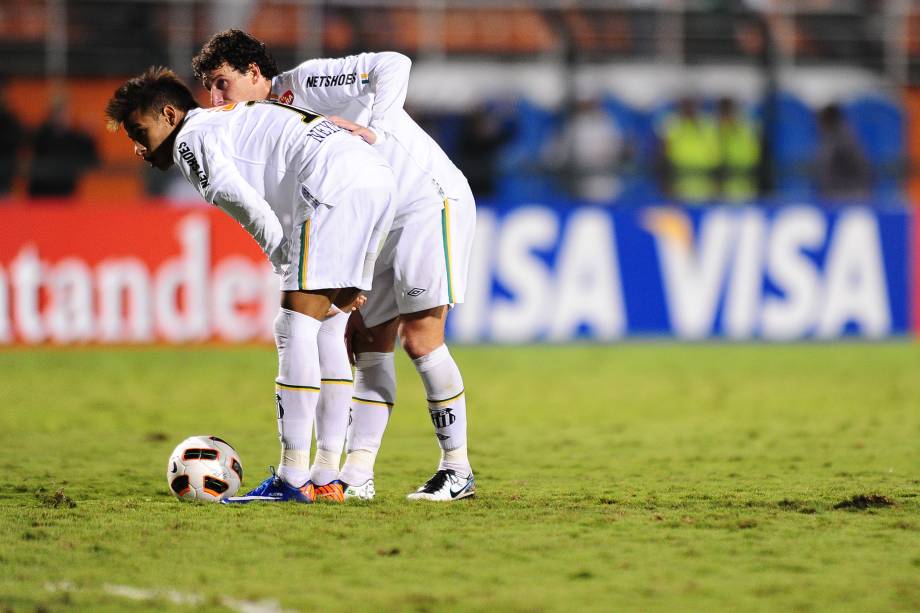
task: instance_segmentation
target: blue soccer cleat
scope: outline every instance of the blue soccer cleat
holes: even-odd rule
[[[229,497],[221,501],[222,504],[243,504],[253,502],[295,502],[305,504],[312,504],[315,498],[313,483],[309,481],[301,487],[294,487],[287,484],[276,475],[274,467],[270,467],[271,475],[253,490],[242,496]]]

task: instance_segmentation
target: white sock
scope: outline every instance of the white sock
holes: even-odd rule
[[[366,352],[358,355],[356,361],[354,395],[352,399],[351,417],[348,428],[347,445],[348,454],[340,476],[341,480],[348,484],[359,485],[372,478],[375,461],[396,397],[395,367],[392,352]]]
[[[341,450],[334,452],[320,448],[317,448],[313,464],[310,470],[310,481],[317,485],[325,485],[335,480],[339,479],[339,467],[341,459]]]
[[[282,308],[274,321],[274,330],[279,362],[279,369],[276,381],[276,396],[281,454],[278,476],[291,486],[300,487],[309,479],[309,455],[315,411],[319,396],[320,382],[320,372],[317,345],[317,336],[320,326],[320,321],[306,315]]]
[[[429,412],[442,453],[439,469],[453,469],[461,476],[467,476],[471,471],[467,453],[467,417],[463,381],[459,370],[446,345],[442,345],[432,352],[413,361],[426,389]]]
[[[345,442],[351,399],[353,392],[353,374],[344,341],[345,330],[350,314],[341,312],[323,321],[317,337],[319,353],[320,369],[322,374],[320,396],[316,411],[316,430],[317,452],[310,474],[310,479],[314,484],[322,485],[339,478],[340,461]]]

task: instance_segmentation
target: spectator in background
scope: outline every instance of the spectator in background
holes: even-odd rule
[[[4,198],[10,194],[18,163],[18,156],[25,134],[22,124],[18,118],[8,106],[5,97],[5,78],[0,74],[0,198]]]
[[[557,139],[550,144],[548,155],[548,165],[561,173],[569,193],[579,199],[594,203],[611,203],[620,192],[620,180],[617,172],[624,145],[623,135],[610,114],[606,112],[600,100],[589,96],[578,101]]]
[[[457,145],[458,166],[467,178],[475,198],[488,198],[495,195],[497,186],[497,172],[498,156],[501,149],[514,135],[514,125],[502,114],[492,112],[484,106],[479,106],[464,118]]]
[[[819,197],[830,200],[852,200],[868,197],[871,187],[871,175],[870,166],[865,155],[854,134],[846,123],[841,108],[835,104],[830,104],[819,112],[819,140],[814,171],[814,178]]]
[[[669,197],[687,203],[696,204],[714,200],[718,194],[717,174],[721,165],[721,150],[717,125],[712,119],[699,112],[697,101],[690,97],[684,97],[679,101],[677,112],[666,118],[659,134],[659,161],[662,184]]]
[[[756,128],[750,120],[739,112],[733,99],[726,97],[718,101],[718,130],[721,153],[721,164],[720,173],[722,198],[729,202],[749,202],[757,196],[757,171],[761,156],[760,147],[760,137]]]
[[[78,181],[85,172],[99,164],[99,158],[96,145],[91,136],[70,125],[68,103],[65,97],[58,97],[53,100],[48,118],[39,126],[32,139],[33,154],[29,176],[28,192],[30,197],[68,197],[75,193]]]

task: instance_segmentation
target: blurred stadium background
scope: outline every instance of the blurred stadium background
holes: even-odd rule
[[[641,0],[496,2],[491,0],[197,1],[0,0],[2,79],[0,210],[0,344],[109,343],[267,340],[277,298],[270,272],[233,222],[200,204],[176,174],[158,174],[136,161],[124,135],[104,132],[103,107],[117,84],[152,64],[167,64],[190,80],[190,59],[210,34],[230,26],[248,30],[269,44],[282,70],[306,59],[380,50],[398,50],[414,60],[407,107],[469,177],[481,207],[469,300],[450,320],[452,339],[465,342],[606,341],[633,336],[786,340],[849,337],[881,338],[913,334],[917,252],[913,239],[920,185],[915,175],[920,146],[920,5],[909,0]]]

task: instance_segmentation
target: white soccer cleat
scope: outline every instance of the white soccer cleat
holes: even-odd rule
[[[359,485],[346,485],[344,492],[344,496],[345,500],[351,499],[368,500],[373,500],[375,495],[375,488],[374,481],[372,478]]]
[[[472,472],[466,477],[459,476],[454,470],[445,469],[436,471],[433,477],[429,480],[415,492],[406,496],[410,500],[452,501],[475,495],[475,480]]]

